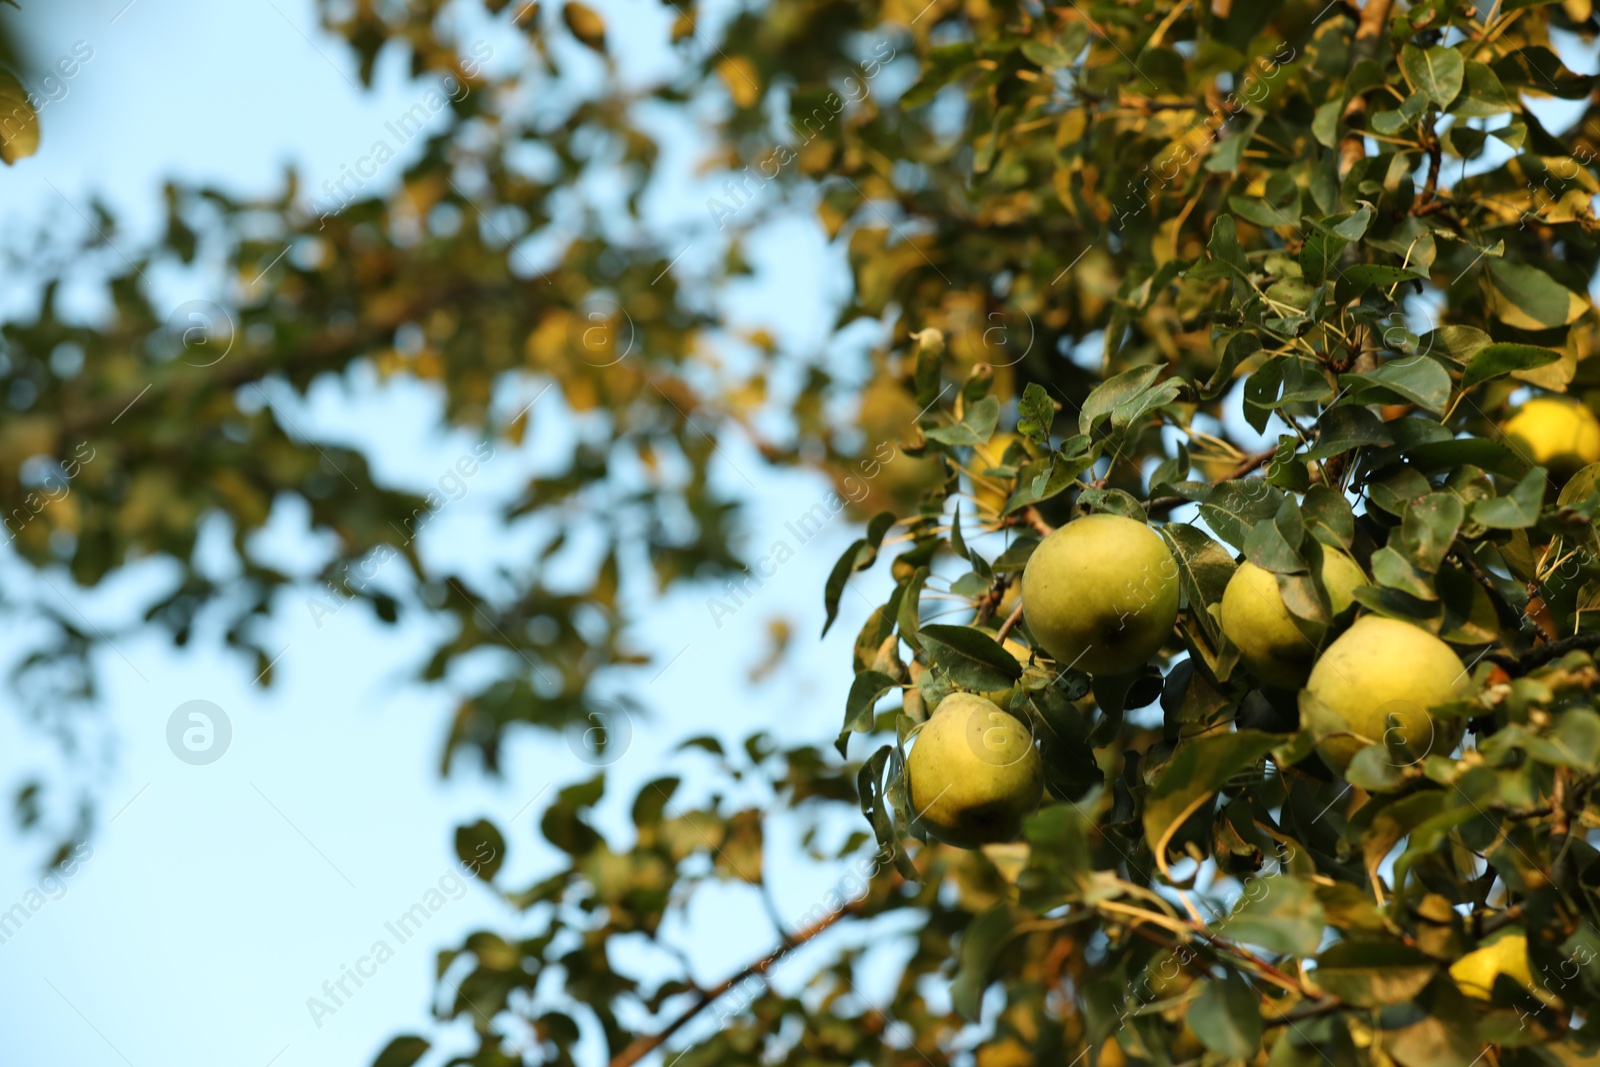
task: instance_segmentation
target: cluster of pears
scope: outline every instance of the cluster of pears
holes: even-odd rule
[[[1363,615],[1329,644],[1328,626],[1293,615],[1285,604],[1276,575],[1246,560],[1239,565],[1225,590],[1220,609],[1222,632],[1238,648],[1241,662],[1260,684],[1279,689],[1302,689],[1348,728],[1323,739],[1317,752],[1331,768],[1342,773],[1360,748],[1392,738],[1404,741],[1417,755],[1453,748],[1454,738],[1444,738],[1428,709],[1458,698],[1467,684],[1467,671],[1456,653],[1438,637],[1410,623],[1375,615]],[[1368,581],[1353,557],[1323,545],[1320,577],[1336,621],[1352,610],[1355,590]]]
[[[1050,534],[1033,550],[1020,585],[1029,630],[1042,649],[1062,666],[1071,665],[1092,674],[1124,674],[1150,660],[1172,632],[1180,605],[1176,562],[1162,537],[1143,522],[1099,513],[1073,521]],[[915,821],[936,839],[968,849],[1013,839],[1043,795],[1043,766],[1027,725],[989,699],[1003,694],[957,694],[944,698],[915,735],[906,768]],[[1030,655],[1027,647],[1007,640],[1006,649],[1021,660]]]
[[[1237,567],[1220,603],[1220,627],[1257,683],[1274,690],[1299,690],[1346,727],[1320,741],[1317,752],[1334,771],[1343,772],[1361,747],[1390,740],[1395,730],[1415,754],[1449,750],[1456,738],[1443,737],[1429,710],[1461,696],[1468,674],[1457,654],[1438,637],[1406,622],[1370,614],[1361,616],[1330,641],[1332,626],[1290,612],[1275,574],[1246,560]],[[1177,563],[1162,536],[1143,522],[1105,513],[1074,520],[1047,536],[1033,551],[1020,582],[1029,633],[1057,665],[1096,675],[1126,674],[1148,662],[1172,634],[1181,602]],[[957,693],[942,700],[914,736],[906,770],[915,822],[937,840],[967,848],[1011,840],[1043,796],[1043,765],[1027,724],[1000,707],[1008,693]],[[1502,427],[1509,441],[1560,483],[1600,457],[1600,420],[1582,404],[1565,398],[1542,397],[1524,403]],[[1348,621],[1367,576],[1355,559],[1334,547],[1322,547],[1318,577],[1336,626]],[[998,480],[981,474],[974,478],[981,516],[998,517],[1007,497]],[[1000,434],[974,453],[979,472],[998,466],[1015,435]],[[1031,651],[1012,640],[1006,649],[1021,661]]]

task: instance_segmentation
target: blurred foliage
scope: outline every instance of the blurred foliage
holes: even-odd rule
[[[384,47],[408,49],[414,74],[468,84],[398,191],[309,216],[294,180],[269,203],[174,184],[166,236],[110,279],[108,320],[86,326],[57,312],[58,278],[45,276],[39,316],[4,327],[0,486],[21,558],[90,588],[137,558],[172,559],[182,577],[144,618],[185,642],[203,610],[226,617],[228,642],[268,664],[254,627],[293,579],[251,556],[249,540],[287,496],[338,546],[322,576],[387,619],[415,607],[456,621],[423,678],[484,647],[505,650],[503,673],[460,705],[445,751],[476,750],[490,769],[508,728],[590,722],[595,679],[634,662],[621,590],[741,574],[740,504],[713,475],[730,440],[752,441],[767,462],[823,468],[869,521],[822,591],[831,624],[849,577],[886,557],[896,590],[857,637],[840,751],[871,742],[865,762],[752,737],[740,753],[699,738],[679,757],[697,774],[690,801],[666,778],[636,796],[633,841],[610,841],[590,823],[604,775],[562,789],[538,829],[570,862],[529,887],[492,884],[528,917],[515,935],[481,931],[440,959],[441,1020],[467,1019],[479,1041],[458,1063],[574,1062],[584,1037],[619,1067],[659,1053],[675,1063],[1273,1063],[1578,1063],[1592,1058],[1600,908],[1590,792],[1599,777],[1597,468],[1559,472],[1496,429],[1526,390],[1600,398],[1593,278],[1599,81],[1562,61],[1599,29],[1588,3],[1093,2],[1080,5],[772,0],[755,10],[660,12],[678,66],[659,83],[633,83],[604,14],[585,5],[483,4],[528,35],[526,65],[485,64],[443,29],[446,4],[354,2],[326,7],[369,79]],[[506,388],[593,420],[555,475],[532,482],[506,522],[556,521],[538,556],[491,591],[423,565],[406,533],[427,502],[375,481],[361,452],[298,434],[289,410],[315,381],[413,376],[438,388],[449,423],[493,442],[519,441],[531,415],[495,401]],[[1369,576],[1354,611],[1406,620],[1451,644],[1471,667],[1471,688],[1435,714],[1467,732],[1460,755],[1375,744],[1334,772],[1311,751],[1335,731],[1312,703],[1261,690],[1214,613],[1241,556],[1272,574],[1296,616],[1338,630],[1317,566],[1325,548],[1349,552]],[[1159,523],[1183,576],[1180,621],[1159,654],[1131,677],[1092,677],[1051,661],[1032,638],[1015,589],[1038,536],[1097,511]],[[905,739],[948,692],[1000,690],[1043,741],[1049,795],[1019,841],[968,853],[923,840],[905,810]],[[723,329],[715,294],[748,270],[742,249],[761,221],[797,207],[813,213],[852,274],[834,336],[875,339],[860,369]],[[697,986],[672,939],[700,885],[727,879],[766,891],[763,819],[783,808],[809,825],[804,847],[853,873],[831,894],[720,987]],[[688,118],[705,139],[719,264],[689,285],[645,209],[666,137],[652,107]],[[93,698],[88,658],[109,636],[46,601],[27,606],[53,627],[18,679],[40,708]],[[229,263],[227,315],[173,320],[140,285],[144,269],[208,257]],[[886,930],[905,943],[889,1002],[874,1007],[855,988],[862,955]],[[415,605],[345,581],[346,568],[400,554],[416,581]],[[200,521],[225,521],[242,573],[216,584],[194,562]],[[677,978],[643,980],[624,947],[646,943],[678,961]],[[606,545],[592,574],[574,574],[562,552],[569,528]],[[1477,986],[1461,977],[1512,934],[1526,947]],[[838,927],[823,961],[791,970],[789,951]],[[840,844],[818,828],[859,805],[868,824]],[[457,841],[517,847],[519,835],[479,822]],[[378,1060],[401,1067],[430,1046],[408,1035]],[[970,624],[921,632],[954,599]],[[1026,664],[994,637],[997,622],[1025,640]],[[768,784],[763,805],[725,797],[751,781]],[[85,255],[118,235],[105,213]]]

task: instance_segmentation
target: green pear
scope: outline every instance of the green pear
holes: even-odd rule
[[[1439,723],[1428,713],[1431,708],[1461,698],[1468,687],[1468,673],[1456,653],[1440,639],[1410,623],[1375,615],[1362,616],[1327,648],[1313,668],[1305,687],[1306,693],[1345,724],[1349,732],[1326,737],[1317,746],[1318,754],[1336,771],[1342,774],[1357,751],[1371,743],[1383,744],[1391,715],[1395,719],[1396,739],[1403,740],[1418,758],[1430,754],[1447,755],[1459,739],[1460,722]]]
[[[1013,840],[1019,834],[1024,818],[1038,806],[1043,792],[1043,761],[1025,724],[983,697],[957,692],[943,699],[932,715],[914,735],[906,769],[913,820],[937,840],[966,849]]]
[[[1047,536],[1035,549],[1026,566],[1022,582],[1024,612],[1029,631],[1060,666],[1072,666],[1092,674],[1128,673],[1148,661],[1172,633],[1179,606],[1178,567],[1162,536],[1144,523],[1117,515],[1095,514],[1072,521]]]
[[[1240,657],[1255,677],[1264,684],[1287,689],[1300,688],[1309,676],[1318,648],[1326,634],[1326,626],[1292,615],[1284,603],[1275,574],[1246,560],[1237,568],[1226,588],[1221,603],[1221,623],[1224,634],[1240,650]],[[1351,607],[1354,590],[1368,581],[1358,564],[1345,554],[1324,546],[1321,576],[1335,616]]]

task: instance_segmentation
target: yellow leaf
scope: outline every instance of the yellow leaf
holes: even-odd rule
[[[40,129],[38,116],[29,102],[29,93],[14,76],[0,69],[0,161],[10,164],[32,155],[37,151],[40,140]]]
[[[743,110],[755,105],[761,98],[761,93],[758,74],[749,60],[743,56],[729,56],[717,65],[717,71],[737,106]]]
[[[577,0],[569,0],[564,5],[562,13],[564,22],[571,33],[581,42],[604,56],[606,49],[605,41],[606,27],[603,17],[591,8]]]

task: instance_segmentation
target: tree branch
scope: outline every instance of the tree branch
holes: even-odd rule
[[[1386,33],[1393,0],[1368,0],[1361,11],[1350,55],[1350,70],[1354,69],[1361,60],[1374,58]],[[1348,129],[1339,146],[1340,160],[1338,171],[1341,178],[1358,162],[1365,158],[1364,130],[1367,108],[1365,96],[1358,93],[1344,109],[1342,117]]]
[[[1577,650],[1591,650],[1600,648],[1600,632],[1587,632],[1546,644],[1519,657],[1498,653],[1489,654],[1483,658],[1500,666],[1513,676],[1519,676],[1561,658],[1569,652]]]
[[[341,334],[326,334],[286,352],[275,347],[257,357],[234,353],[212,368],[198,367],[178,361],[150,368],[150,381],[140,389],[108,397],[83,398],[62,396],[58,433],[64,440],[106,427],[142,400],[141,406],[181,393],[215,395],[277,373],[336,369],[387,341],[400,324],[419,318],[438,307],[457,307],[469,300],[511,300],[536,292],[530,285],[487,286],[461,283],[407,303]],[[235,322],[234,346],[243,347],[243,327]]]
[[[1022,616],[1024,605],[1020,598],[997,632],[995,639],[997,643],[1003,643],[1006,637]]]
[[[630,1067],[662,1045],[707,1007],[749,978],[763,975],[795,949],[808,942],[845,917],[857,914],[866,898],[864,897],[785,938],[783,944],[768,955],[750,964],[718,985],[700,993],[692,1005],[656,1034],[639,1036],[611,1059],[609,1067]]]

